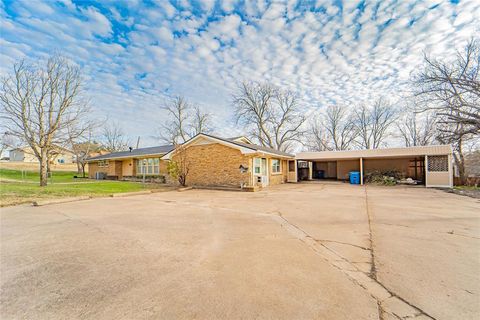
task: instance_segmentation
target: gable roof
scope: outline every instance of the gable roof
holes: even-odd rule
[[[237,137],[225,138],[228,140],[234,141],[247,143],[249,144],[253,144],[252,141],[245,136],[235,136]]]
[[[134,149],[131,151],[127,151],[115,152],[97,156],[89,158],[87,161],[107,160],[114,159],[129,158],[143,156],[151,156],[155,155],[162,156],[172,150],[175,147],[172,145],[167,145],[163,146],[159,146],[143,148]]]
[[[237,148],[243,153],[265,153],[282,157],[294,158],[294,155],[271,148],[247,143],[240,142],[235,139],[231,139],[223,138],[215,136],[208,134],[200,133],[195,136],[184,143],[183,145],[187,146],[190,144],[203,137],[209,140],[212,140],[222,144]],[[173,148],[161,158],[163,159],[169,159],[174,150]]]

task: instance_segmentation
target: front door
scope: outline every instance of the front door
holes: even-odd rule
[[[288,182],[297,182],[297,172],[296,161],[294,160],[289,160],[288,163]]]
[[[254,181],[256,185],[259,185],[263,187],[268,186],[269,182],[268,175],[268,170],[267,159],[265,158],[254,158]]]

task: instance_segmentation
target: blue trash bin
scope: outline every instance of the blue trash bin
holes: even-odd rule
[[[353,184],[360,184],[360,172],[355,171],[351,171],[349,174],[350,183]]]

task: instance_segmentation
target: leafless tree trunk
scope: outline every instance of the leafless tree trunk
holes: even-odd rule
[[[304,130],[301,129],[306,119],[300,110],[297,96],[291,91],[279,89],[268,83],[248,82],[243,82],[239,87],[233,98],[237,123],[242,123],[252,129],[251,135],[262,145],[277,149],[283,151],[287,151],[296,143],[300,142],[300,137],[304,135]]]
[[[397,128],[401,137],[404,141],[406,147],[417,146],[423,146],[432,144],[434,142],[436,133],[436,124],[434,115],[429,112],[419,112],[416,108],[412,110],[407,107],[404,115],[396,123]]]
[[[448,128],[455,128],[450,134],[460,136],[480,134],[480,81],[479,77],[480,67],[480,39],[472,39],[467,45],[462,53],[460,50],[452,61],[441,61],[424,55],[424,69],[417,74],[414,78],[415,89],[417,90],[417,96],[422,97],[427,101],[426,105],[426,109],[435,111],[437,118],[437,123],[440,125],[444,124]],[[462,132],[456,131],[456,124],[462,124]]]
[[[369,108],[363,105],[355,111],[355,127],[358,137],[357,143],[361,148],[370,149],[375,149],[379,148],[388,136],[388,130],[392,124],[396,119],[396,113],[391,104],[382,97],[374,102],[373,107]]]
[[[465,142],[471,139],[471,135],[464,133],[463,124],[459,123],[455,124],[453,123],[444,124],[439,124],[436,138],[440,143],[444,144],[448,144],[452,145],[454,161],[458,170],[460,182],[463,186],[466,181],[465,159],[463,150]]]
[[[102,144],[104,149],[110,152],[114,152],[123,151],[127,150],[129,146],[129,142],[126,137],[123,131],[118,123],[113,122],[106,125],[103,129],[102,136],[101,141],[102,139]]]
[[[33,65],[29,65],[24,61],[14,65],[13,73],[3,79],[2,88],[0,95],[2,106],[0,113],[7,131],[30,146],[40,163],[40,186],[46,186],[49,156],[56,146],[66,146],[70,139],[68,132],[70,127],[75,127],[77,136],[83,134],[82,122],[88,113],[88,109],[80,97],[81,91],[81,85],[80,72],[78,68],[68,63],[66,59],[58,56],[52,56],[43,67],[40,63]]]

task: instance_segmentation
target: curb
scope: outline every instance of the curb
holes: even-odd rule
[[[135,192],[119,193],[111,194],[110,197],[125,197],[139,195],[144,195],[153,193],[149,190],[147,191],[139,191]]]
[[[56,199],[44,200],[34,201],[32,204],[37,207],[39,206],[43,206],[52,204],[56,204],[72,202],[86,200],[88,200],[92,198],[89,196],[81,196],[79,197],[64,198]]]
[[[184,187],[182,188],[178,188],[177,191],[180,192],[191,190],[194,188],[192,187]]]

